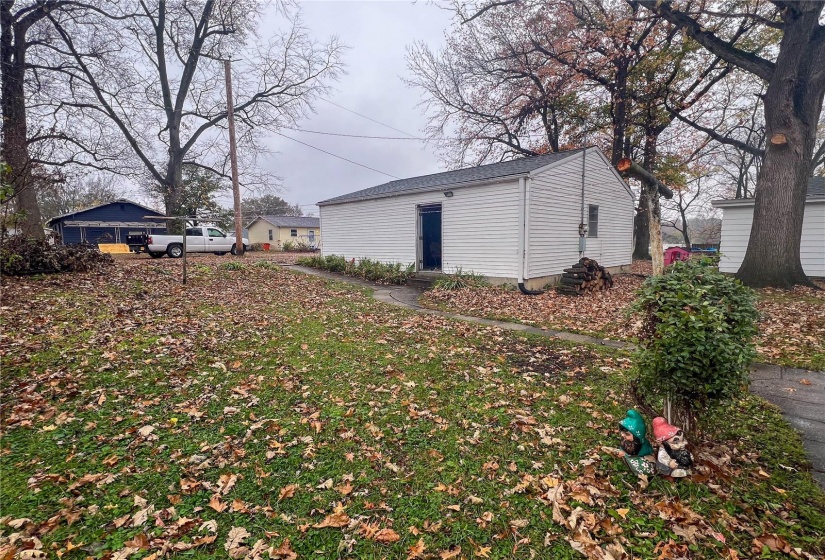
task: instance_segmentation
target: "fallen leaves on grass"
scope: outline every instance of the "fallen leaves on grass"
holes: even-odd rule
[[[816,511],[816,497],[801,498],[794,479],[780,478],[784,470],[740,444],[701,443],[695,478],[666,488],[658,477],[644,490],[604,448],[615,443],[615,421],[627,404],[624,392],[629,359],[592,348],[517,337],[499,329],[395,310],[376,303],[358,291],[279,271],[251,268],[242,275],[199,264],[185,290],[175,283],[179,262],[164,260],[117,266],[109,276],[77,275],[70,278],[18,279],[4,286],[0,355],[4,366],[2,475],[23,501],[8,503],[10,518],[0,518],[0,558],[48,550],[50,555],[121,558],[139,554],[153,560],[182,552],[239,559],[356,556],[371,547],[387,557],[439,559],[567,556],[573,548],[592,558],[623,558],[624,549],[652,558],[692,549],[734,556],[735,547],[749,552],[758,534],[763,547],[812,548],[812,523],[800,515],[795,499]],[[239,294],[240,301],[226,301],[226,293]],[[606,301],[596,313],[612,314]]]
[[[633,275],[621,274],[614,276],[615,285],[612,289],[581,297],[562,296],[552,289],[538,296],[526,296],[515,290],[492,287],[465,288],[457,290],[432,290],[425,293],[421,300],[423,305],[466,315],[521,322],[529,325],[625,341],[637,336],[639,326],[633,318],[627,316],[627,311],[644,279],[635,271]],[[825,369],[825,291],[806,287],[797,287],[792,290],[763,289],[758,291],[757,307],[760,313],[759,331],[755,342],[762,361],[811,369]],[[649,276],[649,266],[641,266],[636,269]]]

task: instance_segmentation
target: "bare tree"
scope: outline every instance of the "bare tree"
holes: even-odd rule
[[[83,176],[66,176],[62,173],[54,172],[47,177],[43,177],[40,181],[36,181],[39,205],[43,216],[47,219],[93,206],[110,202],[119,198],[122,192],[117,186],[117,180],[114,175],[101,173]],[[37,178],[37,170],[34,177]]]
[[[437,141],[443,158],[452,168],[528,155],[558,151],[582,138],[582,125],[590,111],[580,76],[572,70],[543,55],[525,48],[524,38],[512,33],[512,20],[483,18],[459,27],[448,39],[445,48],[435,53],[423,42],[408,48],[408,66],[413,76],[405,82],[426,94],[422,105],[430,115],[426,135]]]
[[[254,179],[256,157],[264,150],[261,145],[263,132],[293,125],[312,108],[312,102],[328,90],[328,83],[342,75],[342,47],[334,37],[322,44],[312,39],[303,25],[297,5],[282,3],[277,10],[283,27],[269,38],[257,37],[256,26],[262,17],[262,4],[253,0],[133,0],[107,4],[106,8],[66,10],[48,16],[63,45],[55,52],[68,60],[60,69],[71,88],[71,96],[58,110],[69,123],[98,123],[102,127],[113,127],[140,163],[140,169],[162,194],[167,214],[176,215],[184,210],[180,198],[184,165],[202,167],[218,177],[230,177],[221,59],[232,58],[235,70],[235,117],[238,129],[239,152],[246,158],[242,166],[247,180]]]
[[[435,53],[420,44],[409,51],[408,62],[414,77],[409,82],[425,91],[424,104],[431,116],[428,135],[438,141],[451,165],[466,164],[469,152],[473,163],[558,150],[562,144],[587,143],[599,145],[616,165],[624,157],[638,161],[645,169],[656,174],[669,173],[664,164],[670,156],[659,140],[681,112],[706,106],[704,99],[727,80],[733,68],[717,55],[702,50],[682,36],[677,27],[649,15],[642,15],[624,2],[605,0],[527,0],[519,2],[469,2],[454,0],[453,8],[458,18],[444,51]],[[654,188],[641,189],[634,224],[634,258],[651,258],[650,245],[658,225],[650,223],[649,214],[658,214],[659,201]],[[745,22],[732,29],[733,36],[751,36],[751,26]],[[770,38],[750,37],[755,45],[770,43]]]

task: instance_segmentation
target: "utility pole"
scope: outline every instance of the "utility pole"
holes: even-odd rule
[[[242,230],[242,221],[241,204],[238,179],[238,170],[235,131],[231,74],[231,62],[227,58],[224,62],[227,107],[230,149],[230,154],[232,177],[235,224],[236,254],[243,257],[244,252]]]

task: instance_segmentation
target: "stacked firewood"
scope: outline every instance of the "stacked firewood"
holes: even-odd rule
[[[571,295],[582,295],[596,291],[607,290],[613,286],[613,281],[610,273],[596,261],[585,257],[581,259],[573,267],[565,269],[560,284],[555,288],[558,292]]]

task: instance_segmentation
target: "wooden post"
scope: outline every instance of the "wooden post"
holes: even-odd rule
[[[185,285],[187,284],[187,222],[184,218],[183,225],[183,275],[182,284]]]
[[[243,256],[244,252],[242,232],[242,222],[241,203],[238,179],[238,170],[235,131],[231,77],[231,62],[227,59],[224,63],[226,91],[228,123],[230,147],[230,154],[232,178],[235,221],[236,255]]]

